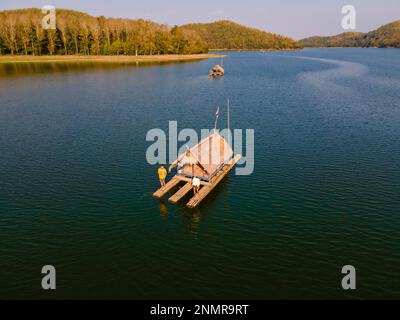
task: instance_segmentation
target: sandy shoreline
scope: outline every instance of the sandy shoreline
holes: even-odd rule
[[[88,62],[115,63],[150,63],[165,62],[198,60],[223,57],[221,54],[192,54],[190,55],[154,55],[132,56],[121,55],[115,56],[82,56],[78,55],[56,56],[58,55],[50,56],[0,56],[0,64],[13,63],[48,63],[61,62],[65,63]]]
[[[274,51],[297,51],[305,49],[303,48],[291,48],[289,49],[209,49],[209,52],[249,52],[253,51],[258,52],[263,52],[263,51],[267,52]]]

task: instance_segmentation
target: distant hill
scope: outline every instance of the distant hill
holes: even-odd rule
[[[362,36],[362,46],[379,47],[393,47],[400,48],[400,20],[393,22],[385,25],[376,30],[370,32]]]
[[[295,49],[302,48],[302,45],[298,42],[290,38],[241,25],[227,20],[226,20],[209,23],[203,23],[189,24],[181,26],[182,29],[196,32],[204,42],[205,42],[209,49],[226,49],[230,50],[237,49],[245,50],[258,49]]]
[[[324,37],[318,36],[311,37],[300,40],[301,43],[306,47],[393,47],[400,48],[400,20],[393,22],[385,25],[373,31],[366,33],[348,32],[333,36]]]
[[[306,38],[299,41],[306,47],[355,47],[359,46],[359,37],[363,35],[363,33],[351,32],[347,32],[338,35],[325,37],[319,36],[315,36]]]

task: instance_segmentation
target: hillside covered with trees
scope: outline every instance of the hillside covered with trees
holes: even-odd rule
[[[363,33],[351,32],[346,32],[338,35],[325,37],[319,36],[310,37],[305,39],[302,39],[301,42],[305,47],[358,47],[359,37]]]
[[[300,42],[306,47],[383,47],[391,47],[400,48],[400,20],[399,20],[383,26],[373,31],[366,33],[360,33],[348,32],[337,35],[336,36],[322,37],[317,36],[303,39]]]
[[[66,55],[143,55],[166,54],[187,54],[204,53],[208,51],[207,46],[195,32],[177,27],[171,27],[144,20],[119,19],[100,17],[94,17],[84,13],[70,10],[57,9],[56,16],[56,30],[46,30],[42,28],[42,21],[43,15],[39,9],[22,9],[18,10],[0,11],[0,54],[49,55],[59,54]]]
[[[207,45],[211,49],[241,49],[245,50],[258,49],[295,49],[302,48],[302,45],[298,42],[286,37],[270,33],[260,30],[244,26],[227,20],[210,23],[204,23],[190,24],[182,26],[182,29],[196,32]]]
[[[187,54],[207,53],[209,48],[214,49],[292,49],[302,47],[299,43],[289,38],[247,27],[228,21],[222,21],[206,24],[195,24],[172,27],[141,19],[136,20],[99,17],[94,17],[82,12],[62,9],[56,9],[56,30],[45,30],[42,26],[42,19],[45,15],[38,9],[21,9],[15,10],[0,11],[0,55],[127,55]]]

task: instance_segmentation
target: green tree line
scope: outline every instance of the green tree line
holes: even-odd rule
[[[60,9],[56,11],[56,30],[45,30],[42,26],[42,20],[44,16],[39,9],[22,9],[18,10],[0,11],[0,54],[23,55],[69,55],[73,54],[86,55],[144,55],[167,54],[189,54],[204,53],[208,51],[207,45],[195,31],[185,30],[176,26],[172,28],[168,26],[141,19],[136,20],[128,19],[119,19],[100,17],[95,17],[76,11]]]
[[[301,40],[302,44],[307,47],[379,47],[383,48],[387,47],[400,48],[400,20],[398,20],[383,26],[367,33],[355,32],[348,32],[333,36],[329,36],[325,37],[317,36],[306,38]]]
[[[298,42],[290,38],[241,25],[228,20],[216,21],[218,22],[190,24],[181,27],[185,30],[194,31],[199,34],[202,39],[206,42],[210,49],[241,49],[245,50],[258,49],[274,49],[278,50],[283,49],[295,49],[302,48],[302,45]]]

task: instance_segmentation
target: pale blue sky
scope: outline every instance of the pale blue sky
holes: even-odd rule
[[[96,16],[103,15],[107,17],[136,18],[144,18],[171,25],[192,22],[207,22],[224,19],[229,19],[247,25],[268,31],[285,35],[298,39],[313,35],[333,35],[344,31],[341,27],[341,6],[350,4],[357,8],[357,31],[367,32],[391,21],[400,20],[400,0],[250,0],[198,0],[194,1],[188,0],[0,0],[0,10],[30,7],[41,7],[46,4],[52,5],[58,8],[65,8],[79,10]]]

